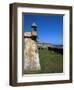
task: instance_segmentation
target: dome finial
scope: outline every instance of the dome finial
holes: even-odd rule
[[[33,21],[32,26],[38,27],[37,26],[35,22],[34,23]]]

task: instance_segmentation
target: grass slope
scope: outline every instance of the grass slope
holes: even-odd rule
[[[41,69],[40,73],[59,73],[63,72],[63,55],[60,54],[53,51],[49,51],[46,49],[42,49],[44,50],[39,50],[39,54],[40,60]]]

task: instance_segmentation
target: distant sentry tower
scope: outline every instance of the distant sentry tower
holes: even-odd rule
[[[37,26],[35,22],[33,22],[31,28],[32,26],[32,32],[31,32],[33,37],[31,38],[36,41],[37,41]]]

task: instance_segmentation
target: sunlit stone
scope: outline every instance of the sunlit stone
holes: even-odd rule
[[[40,70],[39,56],[36,42],[33,40],[29,38],[27,38],[23,41],[25,42],[24,51],[24,61],[25,59],[24,66],[24,70],[32,70],[30,71],[36,70]]]

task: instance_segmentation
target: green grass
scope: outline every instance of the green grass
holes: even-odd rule
[[[41,70],[39,71],[34,71],[26,72],[26,74],[32,74],[39,73],[37,74],[42,73],[62,73],[63,71],[63,55],[60,54],[53,51],[50,51],[46,49],[41,49],[40,51],[39,49],[39,54],[40,62]]]
[[[39,55],[40,61],[41,69],[40,73],[59,73],[63,72],[63,55],[60,54],[53,51],[50,51],[46,49],[41,49],[43,50],[39,50]]]

